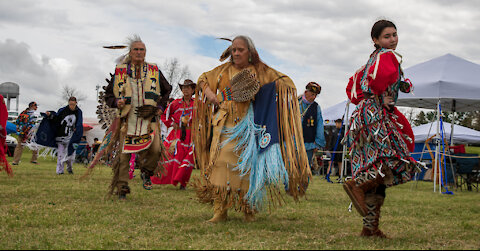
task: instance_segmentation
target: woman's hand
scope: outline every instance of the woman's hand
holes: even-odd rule
[[[125,101],[122,97],[122,99],[117,100],[117,107],[120,109],[124,107],[125,105]]]
[[[383,106],[388,109],[392,109],[394,106],[395,105],[394,100],[392,96],[384,96],[383,99]]]
[[[219,102],[215,93],[210,89],[208,85],[206,86],[203,85],[207,85],[203,82],[198,83],[203,90],[208,101],[209,101],[215,105],[218,106],[219,104]]]

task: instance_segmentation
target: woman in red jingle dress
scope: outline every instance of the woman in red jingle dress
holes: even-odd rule
[[[409,93],[412,87],[408,80],[403,81],[403,72],[400,66],[402,57],[395,51],[398,41],[397,31],[394,24],[387,20],[379,20],[372,28],[371,37],[375,44],[375,51],[371,54],[367,63],[351,77],[346,90],[349,98],[357,106],[352,115],[352,119],[349,125],[346,140],[349,144],[349,154],[351,158],[352,172],[353,179],[344,183],[344,188],[358,212],[364,217],[361,236],[369,236],[386,237],[379,228],[380,210],[384,202],[386,188],[408,182],[411,178],[413,173],[420,167],[410,154],[414,146],[414,136],[409,122],[395,106],[399,91]]]
[[[166,162],[166,171],[160,178],[156,177],[152,177],[152,184],[172,184],[175,186],[180,182],[180,189],[185,189],[194,167],[194,147],[191,138],[191,129],[192,119],[194,100],[192,96],[195,90],[196,83],[188,79],[179,85],[183,94],[182,98],[174,100],[168,107],[161,117],[163,123],[168,127],[173,127],[164,143],[169,153],[169,158]]]

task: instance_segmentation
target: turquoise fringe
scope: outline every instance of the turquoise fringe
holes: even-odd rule
[[[261,211],[267,194],[267,187],[272,186],[282,187],[288,183],[288,172],[286,171],[281,152],[280,144],[278,143],[269,146],[267,150],[259,154],[260,147],[257,141],[265,133],[265,129],[254,123],[254,116],[253,107],[251,104],[248,111],[244,119],[233,128],[224,128],[223,131],[227,138],[222,142],[221,147],[234,140],[238,140],[234,150],[240,156],[236,166],[233,170],[239,171],[241,176],[250,175],[250,184],[249,189],[244,199],[249,203],[251,207]]]

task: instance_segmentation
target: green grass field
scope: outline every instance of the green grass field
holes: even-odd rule
[[[257,215],[257,222],[244,224],[242,214],[230,210],[228,222],[213,225],[204,222],[212,216],[212,208],[208,205],[197,203],[193,189],[189,188],[183,192],[172,186],[155,186],[152,191],[142,189],[138,171],[137,176],[131,183],[132,192],[125,203],[105,196],[111,176],[111,170],[105,166],[98,166],[89,180],[80,183],[79,179],[86,169],[80,165],[74,165],[75,175],[55,175],[56,160],[39,158],[40,165],[29,164],[30,153],[25,151],[21,164],[14,167],[15,176],[9,179],[4,172],[0,172],[0,249],[476,249],[480,249],[480,192],[456,191],[454,195],[443,195],[433,192],[433,185],[429,182],[410,183],[387,189],[387,197],[383,208],[380,227],[391,239],[359,238],[363,220],[355,211],[348,213],[349,200],[341,185],[328,183],[321,177],[315,176],[309,188],[308,197],[297,203],[286,197],[287,203],[284,207]],[[196,170],[193,175],[200,175]]]

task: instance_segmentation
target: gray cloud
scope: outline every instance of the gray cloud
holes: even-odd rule
[[[35,93],[42,93],[42,97],[44,91],[49,89],[48,86],[54,86],[56,81],[53,70],[49,64],[49,58],[44,56],[36,58],[35,56],[30,53],[30,50],[28,45],[24,43],[19,43],[8,38],[5,42],[0,42],[0,54],[2,58],[0,61],[0,82],[16,82],[20,87],[20,89],[22,104],[29,102],[23,99],[29,96],[31,97],[36,96]],[[44,95],[50,96],[48,92]]]
[[[115,58],[124,52],[102,50],[101,45],[122,43],[126,37],[134,33],[140,34],[147,45],[147,60],[161,64],[168,58],[176,57],[190,68],[193,78],[219,64],[216,55],[209,57],[199,54],[196,38],[204,36],[218,37],[245,34],[251,36],[258,47],[272,56],[268,64],[291,76],[296,83],[299,92],[303,92],[305,83],[312,80],[322,83],[322,93],[318,100],[324,108],[346,99],[345,86],[349,76],[366,61],[373,48],[369,35],[371,26],[378,18],[385,17],[396,22],[400,38],[398,50],[404,57],[404,68],[449,53],[480,63],[480,10],[480,2],[464,0],[460,1],[419,1],[415,0],[395,1],[368,0],[358,1],[310,1],[306,0],[292,1],[156,1],[152,0],[136,1],[54,1],[44,2],[21,0],[22,8],[17,4],[9,6],[4,2],[0,3],[0,18],[5,28],[5,36],[15,39],[17,51],[10,54],[0,48],[0,56],[19,57],[14,65],[28,65],[32,70],[28,73],[14,75],[25,84],[35,78],[50,84],[44,86],[57,88],[64,83],[81,86],[90,101],[94,101],[95,85],[103,83],[105,76],[113,70]],[[68,70],[60,73],[58,68],[52,68],[52,61],[56,63]],[[94,111],[94,102],[86,102],[85,109]],[[41,93],[42,89],[32,84],[28,87]],[[0,64],[7,70],[15,66]],[[1,78],[7,75],[1,70]]]
[[[0,22],[3,24],[14,24],[27,25],[31,27],[41,26],[55,28],[66,28],[70,23],[64,10],[55,9],[56,5],[52,2],[33,1],[27,0],[16,0],[14,1],[0,1]]]

